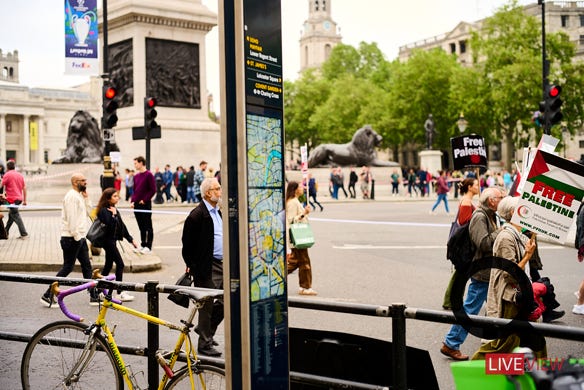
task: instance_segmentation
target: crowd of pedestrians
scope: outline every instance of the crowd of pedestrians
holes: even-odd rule
[[[91,265],[86,238],[90,217],[97,218],[107,226],[107,234],[101,247],[105,250],[105,263],[101,273],[107,276],[116,265],[116,280],[122,281],[124,262],[116,246],[117,241],[126,239],[142,254],[151,253],[154,236],[152,221],[152,203],[177,202],[198,204],[185,220],[182,237],[182,254],[188,271],[192,274],[195,286],[222,289],[223,255],[220,171],[213,173],[203,159],[196,170],[192,165],[186,172],[179,165],[173,173],[167,163],[162,173],[157,167],[150,173],[143,156],[134,158],[134,169],[125,169],[125,198],[130,201],[140,233],[140,245],[130,234],[117,208],[123,179],[117,174],[115,187],[103,190],[96,208],[91,205],[87,191],[87,179],[80,172],[71,176],[71,187],[63,199],[60,242],[63,255],[63,264],[56,276],[66,276],[70,274],[76,261],[80,262],[84,278],[91,278]],[[400,186],[407,190],[407,196],[427,196],[432,192],[438,195],[430,213],[434,213],[439,204],[444,202],[445,210],[449,214],[448,196],[453,192],[455,199],[460,193],[460,201],[456,218],[459,224],[469,223],[470,238],[475,246],[473,261],[493,255],[516,263],[531,279],[535,296],[530,302],[535,303],[526,320],[542,318],[544,322],[551,322],[563,316],[565,312],[555,310],[559,305],[555,300],[549,279],[540,276],[541,265],[536,240],[510,221],[517,204],[517,198],[507,196],[515,178],[513,172],[486,173],[477,178],[474,172],[439,171],[435,177],[422,169],[409,168],[404,170],[392,169],[387,171],[392,196],[400,195]],[[472,275],[464,298],[463,309],[467,314],[478,314],[486,304],[486,315],[499,318],[516,318],[526,301],[515,281],[499,269],[485,269]],[[285,196],[287,234],[291,223],[308,222],[311,211],[325,208],[318,200],[318,182],[309,172],[304,181],[288,181]],[[332,199],[357,197],[357,183],[363,199],[374,199],[375,183],[370,167],[350,167],[347,182],[342,167],[331,167],[328,185]],[[214,337],[217,328],[223,319],[223,302],[217,300],[201,310],[196,331],[199,335],[198,350],[203,355],[220,356]],[[530,346],[538,357],[546,357],[545,338],[515,333],[498,339],[484,341],[472,358],[481,359],[488,352],[509,352],[516,346]],[[287,274],[299,270],[299,295],[318,295],[312,285],[312,263],[307,249],[299,249],[288,243]],[[26,187],[23,176],[15,170],[15,162],[8,162],[7,170],[0,183],[4,190],[4,199],[12,206],[26,205]],[[440,352],[455,360],[466,360],[470,357],[460,350],[469,333],[464,327],[454,324],[445,336]],[[576,242],[579,262],[584,260],[584,209],[579,212]],[[6,231],[15,223],[23,239],[28,236],[17,207],[10,207]],[[576,314],[584,314],[584,280],[576,293],[577,301],[572,310]],[[443,309],[452,309],[451,288],[456,272],[445,290]],[[41,297],[41,304],[54,308],[55,301],[49,288]],[[100,299],[97,290],[90,290],[90,305],[99,305]],[[118,291],[117,299],[130,302],[135,298],[126,292]],[[306,195],[306,202],[302,204],[301,197]],[[478,205],[473,203],[478,195]]]
[[[489,317],[543,322],[550,323],[564,316],[565,312],[557,309],[561,304],[555,300],[554,286],[548,277],[539,274],[543,268],[537,247],[536,235],[511,221],[518,204],[518,197],[510,196],[506,187],[512,188],[512,183],[506,183],[506,172],[491,175],[486,174],[479,178],[473,177],[464,178],[457,185],[462,195],[456,217],[459,225],[468,224],[469,238],[474,249],[466,269],[468,271],[472,263],[480,260],[483,266],[471,275],[461,310],[470,315],[478,315],[485,304],[485,315]],[[547,357],[546,339],[536,332],[522,331],[515,332],[498,334],[493,339],[482,339],[480,348],[473,354],[472,359],[477,360],[484,359],[487,353],[509,353],[518,347],[530,348],[538,359]],[[459,324],[453,324],[444,339],[440,352],[453,360],[468,360],[470,356],[461,352],[461,347],[468,335],[467,329]],[[578,218],[579,231],[576,238],[576,247],[579,248],[578,261],[584,260],[584,208],[581,208]],[[443,305],[444,309],[452,309],[453,298],[452,293],[453,282],[463,270],[457,269],[453,274],[445,293]],[[526,291],[519,282],[518,274],[510,275],[506,261],[516,264],[520,273],[525,273],[525,279],[531,281],[531,289]],[[576,314],[584,314],[584,300],[580,300],[580,292],[584,293],[584,280],[576,294],[578,301],[571,311]],[[485,260],[494,257],[502,265],[491,268],[484,268]],[[444,172],[441,172],[437,185],[444,187]],[[478,208],[473,202],[474,195],[479,195]],[[432,210],[437,206],[441,199],[438,190],[438,200]]]

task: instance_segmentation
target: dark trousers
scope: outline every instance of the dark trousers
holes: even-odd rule
[[[213,338],[219,324],[223,321],[224,315],[224,306],[223,299],[221,298],[212,302],[208,300],[199,311],[199,316],[197,328],[197,333],[199,334],[198,349],[212,348]],[[194,286],[204,288],[223,289],[223,262],[214,260],[212,267],[212,274],[205,278],[202,278],[198,275],[194,275]]]
[[[122,258],[116,245],[116,240],[106,240],[101,248],[105,250],[105,263],[101,273],[103,276],[107,276],[110,272],[112,268],[115,262],[116,268],[116,281],[122,281],[123,276],[123,272],[125,265]],[[118,293],[121,293],[121,290],[118,290]]]
[[[313,204],[317,204],[320,207],[321,211],[323,210],[323,206],[318,202],[316,198],[316,194],[310,194],[309,198],[309,202],[312,208],[315,209],[315,205]],[[313,200],[310,200],[311,199]]]
[[[67,237],[63,236],[60,240],[60,244],[63,252],[63,265],[56,275],[58,277],[67,277],[73,270],[76,259],[79,261],[84,279],[92,279],[92,268],[89,256],[89,251],[86,239],[84,238],[76,242],[73,237]],[[94,289],[90,289],[90,294],[93,298],[97,298],[97,293]],[[49,296],[50,288],[45,292],[45,296]]]
[[[8,233],[13,223],[14,223],[18,226],[19,232],[21,236],[27,236],[28,234],[25,227],[19,212],[18,207],[11,207],[9,209],[9,216],[8,220],[6,224],[6,232]],[[17,204],[12,204],[12,206],[14,206]]]
[[[135,212],[135,217],[140,231],[141,243],[141,247],[146,247],[152,249],[153,238],[152,215],[150,212]],[[143,204],[135,203],[133,208],[136,210],[144,210],[151,211],[152,207],[150,201]]]
[[[351,198],[356,198],[356,194],[355,185],[357,183],[349,183],[348,188],[349,193]]]

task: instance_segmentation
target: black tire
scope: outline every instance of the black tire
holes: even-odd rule
[[[195,382],[195,386],[192,388],[187,365],[180,369],[174,376],[164,389],[171,390],[193,389],[200,390],[198,389],[215,390],[226,390],[226,386],[225,373],[223,369],[214,366],[204,365],[198,366],[199,374],[193,373],[193,378]],[[205,387],[204,388],[201,382],[201,375],[205,383]]]
[[[88,325],[70,321],[60,321],[46,325],[34,334],[27,345],[23,355],[21,366],[21,377],[23,389],[102,389],[106,390],[123,389],[123,378],[117,369],[113,355],[107,347],[107,343],[101,334],[96,333],[92,345],[93,353],[79,377],[67,383],[63,383],[74,365],[78,363],[90,336],[85,334]]]

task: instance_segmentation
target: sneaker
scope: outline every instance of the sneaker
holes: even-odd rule
[[[129,292],[124,291],[115,297],[119,300],[123,302],[127,302],[132,301],[136,298],[128,293]]]
[[[54,296],[48,296],[42,295],[40,299],[40,303],[45,307],[50,308],[54,308],[58,307],[58,304]]]
[[[313,296],[318,294],[316,291],[311,288],[307,289],[303,288],[300,288],[299,291],[299,295],[308,295]]]
[[[95,298],[91,297],[90,300],[89,305],[92,306],[99,306],[101,304],[102,300],[98,297],[99,298]]]
[[[143,247],[140,251],[140,253],[145,254],[150,254],[151,252],[151,250],[147,247]]]
[[[574,305],[573,308],[572,313],[580,315],[584,315],[584,304],[580,305]]]
[[[134,248],[131,250],[135,253],[141,253],[141,252],[144,248],[142,247],[140,248]]]

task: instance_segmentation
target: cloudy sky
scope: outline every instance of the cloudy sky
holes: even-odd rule
[[[389,0],[329,0],[332,8],[332,16],[340,28],[344,43],[357,46],[361,41],[376,42],[389,61],[396,58],[400,46],[435,36],[451,30],[461,21],[472,22],[490,15],[508,0],[411,0],[407,1]],[[73,86],[84,82],[87,78],[64,75],[63,0],[0,0],[0,48],[4,52],[18,50],[20,59],[20,83],[30,87],[48,86],[57,88]],[[283,53],[284,79],[296,79],[299,68],[299,42],[301,28],[308,15],[308,0],[282,0]],[[207,48],[208,90],[216,96],[219,94],[218,55],[218,35],[216,27],[207,36]],[[209,9],[217,11],[217,0],[201,0]],[[520,5],[537,1],[520,0]]]

